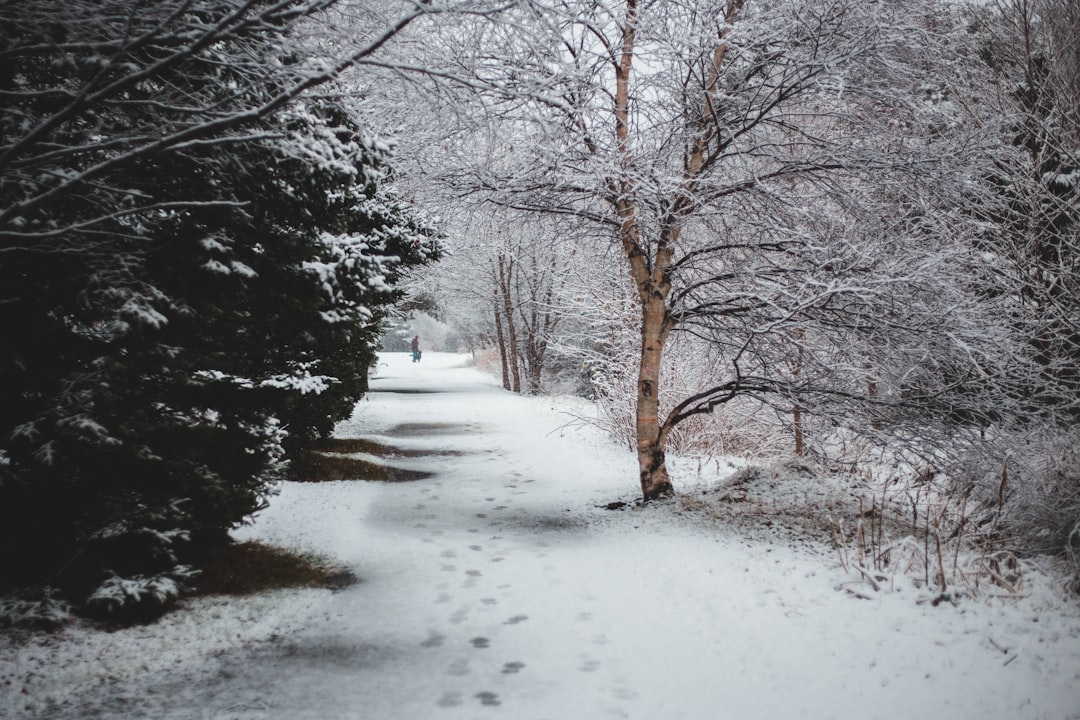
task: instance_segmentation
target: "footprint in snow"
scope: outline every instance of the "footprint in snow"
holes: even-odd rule
[[[515,674],[519,672],[525,667],[525,663],[515,661],[506,663],[505,663],[502,670],[502,674]]]
[[[474,648],[479,649],[485,649],[490,647],[490,640],[485,637],[476,637],[470,640],[470,644],[472,644]]]
[[[475,697],[479,699],[482,705],[487,706],[497,706],[501,704],[497,694],[495,693],[485,691],[476,694]]]
[[[438,707],[449,708],[459,706],[463,704],[463,697],[461,693],[455,692],[446,692],[437,702]]]
[[[508,619],[504,624],[509,625],[513,625],[518,624],[527,620],[529,616],[522,614],[516,615]]]
[[[445,636],[429,630],[429,637],[421,643],[421,646],[429,648],[439,647],[443,645],[445,640]]]

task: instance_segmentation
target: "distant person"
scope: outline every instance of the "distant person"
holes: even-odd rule
[[[420,361],[421,357],[420,345],[419,336],[415,335],[411,342],[411,346],[412,360],[415,363]]]

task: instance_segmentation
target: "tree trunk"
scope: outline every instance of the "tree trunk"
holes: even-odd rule
[[[511,284],[513,269],[513,260],[507,260],[501,253],[498,258],[498,276],[503,304],[503,315],[505,319],[507,328],[507,357],[510,370],[513,392],[521,393],[520,360],[518,354],[518,344],[514,318],[511,290]]]
[[[802,407],[800,403],[796,402],[793,407],[794,443],[794,452],[796,457],[801,458],[804,454],[804,435],[803,430]]]
[[[805,332],[804,328],[798,327],[793,333],[797,346],[796,357],[790,365],[792,380],[792,385],[795,389],[794,394],[794,400],[792,412],[793,418],[794,449],[795,457],[802,458],[805,452],[804,443],[803,409],[798,388],[800,375],[804,365],[804,350]]]
[[[654,294],[642,301],[642,339],[635,422],[637,451],[639,464],[641,491],[645,501],[673,495],[674,490],[666,468],[665,451],[667,433],[663,431],[659,418],[659,394],[661,359],[668,332],[668,319],[665,296]]]
[[[500,299],[497,292],[496,296],[493,300],[493,306],[495,321],[497,342],[500,355],[501,364],[502,382],[504,389],[509,390],[511,389],[506,345],[500,309]]]

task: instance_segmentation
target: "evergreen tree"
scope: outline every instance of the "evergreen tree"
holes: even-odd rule
[[[298,449],[345,417],[364,391],[382,316],[398,297],[402,273],[438,254],[433,232],[382,189],[387,148],[367,137],[339,105],[294,92],[306,73],[283,41],[289,25],[321,5],[265,2],[163,3],[154,7],[120,1],[17,6],[0,28],[0,89],[7,98],[0,112],[0,400],[0,586],[53,585],[75,603],[100,612],[154,613],[174,599],[190,575],[185,561],[263,506],[284,471],[286,445]]]

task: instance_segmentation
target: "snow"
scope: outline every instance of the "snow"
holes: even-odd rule
[[[754,518],[719,522],[709,500],[737,462],[705,466],[678,458],[673,465],[683,497],[667,505],[635,506],[635,457],[570,418],[592,410],[583,400],[513,396],[457,355],[426,353],[419,364],[402,354],[383,354],[371,392],[337,434],[379,440],[404,451],[387,461],[398,467],[436,472],[428,481],[287,484],[265,512],[236,535],[316,552],[349,566],[361,582],[343,590],[284,591],[254,597],[193,599],[157,624],[101,633],[80,625],[24,642],[0,641],[0,705],[15,718],[181,718],[220,720],[558,718],[982,718],[1080,719],[1080,608],[1050,576],[1028,571],[1024,597],[919,604],[918,591],[898,581],[895,591],[847,593],[853,582],[824,538]],[[776,480],[776,501],[815,496],[810,483],[795,491]],[[618,511],[602,507],[618,499],[630,503]]]

